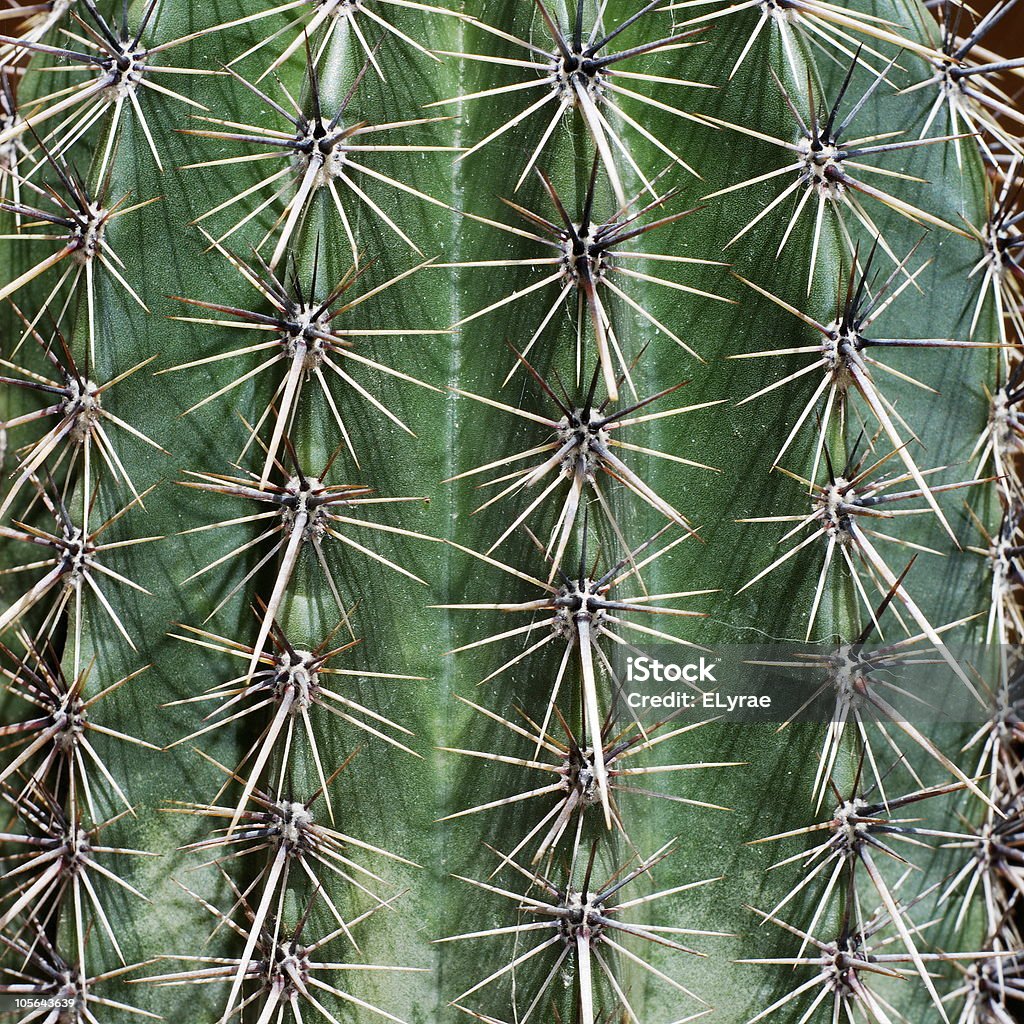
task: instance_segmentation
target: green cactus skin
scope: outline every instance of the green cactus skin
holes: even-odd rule
[[[127,86],[65,108],[97,115],[65,153],[47,47],[104,46],[89,0],[25,23],[34,50],[9,74],[31,132],[0,126],[0,145],[24,144],[19,172],[4,183],[5,567],[18,569],[28,528],[54,531],[40,492],[92,531],[141,496],[97,538],[99,559],[136,588],[98,570],[54,620],[63,581],[16,617],[18,601],[51,566],[0,575],[5,648],[3,723],[26,721],[27,640],[53,632],[43,660],[90,696],[131,675],[87,710],[95,755],[44,778],[83,829],[115,819],[93,839],[95,866],[64,870],[12,915],[24,891],[14,871],[42,823],[24,820],[45,744],[5,779],[5,993],[28,973],[21,946],[40,924],[66,963],[82,964],[91,996],[182,1021],[1001,1021],[966,973],[1020,945],[1009,896],[998,894],[1016,869],[985,861],[949,890],[976,847],[965,830],[988,825],[1019,836],[1019,777],[1007,707],[1015,638],[1013,586],[993,583],[989,537],[1018,502],[1011,427],[995,438],[998,473],[978,464],[978,438],[1013,364],[1013,310],[1005,319],[975,270],[999,194],[984,160],[1017,141],[996,123],[981,143],[935,105],[938,84],[908,90],[944,64],[936,49],[952,52],[926,9],[898,1],[760,9],[643,5],[632,0],[599,4],[607,31],[639,14],[601,53],[642,51],[607,68],[651,75],[605,85],[599,107],[622,135],[596,146],[588,99],[552,121],[559,99],[478,148],[549,89],[523,62],[551,48],[550,22],[572,35],[574,4],[481,0],[452,10],[389,1],[291,4],[274,11],[264,0],[132,4],[127,16],[149,46],[142,78],[181,95]],[[873,724],[869,757],[851,725],[840,739],[828,793],[816,798],[826,726],[708,722],[641,750],[629,764],[653,769],[613,792],[620,827],[606,829],[600,798],[574,817],[549,858],[531,867],[554,794],[508,801],[554,782],[559,749],[532,740],[547,715],[548,735],[590,743],[585,658],[540,620],[551,611],[495,607],[543,598],[566,485],[555,472],[487,504],[506,484],[487,484],[548,457],[557,402],[582,405],[592,376],[608,413],[668,391],[614,433],[615,453],[642,482],[597,470],[568,522],[562,567],[598,575],[655,537],[613,593],[688,615],[618,616],[710,650],[809,640],[821,655],[854,641],[871,624],[859,585],[877,609],[887,643],[938,630],[954,654],[971,651],[967,680],[933,654],[959,701],[968,683],[996,708],[979,741],[963,750],[979,725],[888,726],[905,765]],[[895,542],[860,533],[885,559],[881,582],[858,578],[825,534],[761,577],[808,532],[778,541],[811,514],[806,477],[828,482],[825,456],[816,450],[826,393],[821,368],[770,388],[820,358],[821,336],[867,266],[871,291],[890,298],[869,337],[926,344],[868,348],[870,394],[837,399],[820,428],[834,472],[889,456],[870,478],[905,475],[911,492],[920,470],[933,490],[893,504],[922,514],[880,520]],[[29,239],[41,231],[22,207],[51,208],[36,182],[66,193],[58,167],[117,208],[91,276],[51,293],[76,254],[32,276],[64,242]],[[65,438],[21,481],[26,450],[57,418],[19,419],[54,400],[25,386],[26,372],[53,375],[43,346],[98,385],[139,367],[101,397],[108,441]],[[666,222],[612,246],[611,268],[596,285],[616,340],[605,367],[584,292],[557,273],[548,237],[592,201],[593,222]],[[791,222],[802,189],[760,216],[794,176],[809,88],[845,133],[883,150],[845,157],[842,216],[813,196]],[[873,757],[893,805],[879,816],[915,820],[920,847],[891,841],[914,869],[863,843],[798,887],[817,862],[796,858],[831,833],[801,829],[830,821],[841,798],[878,799]],[[596,884],[646,866],[607,905],[640,933],[600,925],[592,956],[554,932],[512,927],[552,919],[529,911],[562,898],[531,876],[541,869],[555,886]],[[892,956],[888,973],[853,971],[872,995],[830,990],[827,965],[810,964],[844,929],[844,905],[884,918],[870,937]],[[281,155],[291,116],[357,129],[334,196],[311,172],[301,218],[285,204],[303,187],[303,154]],[[307,307],[334,300],[289,388],[290,349],[258,317],[273,313],[271,271]],[[301,545],[273,495],[327,469],[324,484],[367,489],[326,522],[315,510]],[[302,948],[276,987],[241,984],[240,962],[266,958],[249,915]],[[231,702],[277,654],[332,653],[322,674]],[[594,657],[599,720],[618,708],[609,736],[628,728],[600,652],[621,672],[630,648],[598,637]],[[100,1001],[50,1017],[12,1007],[11,1021],[132,1019],[132,1011]],[[290,813],[269,832],[249,834],[268,815],[261,791]],[[660,639],[613,622],[614,636],[642,647]],[[520,188],[515,187],[546,126],[554,125]],[[217,984],[189,974],[228,965]],[[994,283],[1011,307],[1011,271]],[[600,15],[583,0],[585,35]],[[118,26],[120,4],[97,5]]]

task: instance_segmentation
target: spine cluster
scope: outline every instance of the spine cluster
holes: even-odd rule
[[[92,1021],[168,1008],[183,1021],[433,1020],[460,1014],[484,1022],[693,1020],[716,1009],[727,1020],[1007,1023],[1024,994],[1022,949],[1022,486],[1021,144],[1013,95],[1024,61],[997,59],[985,39],[1017,0],[978,18],[965,6],[857,12],[819,0],[733,4],[577,2],[442,6],[403,0],[258,2],[216,25],[203,5],[63,0],[4,15],[0,40],[0,205],[5,217],[3,383],[0,793],[7,805],[0,913],[4,993],[27,1000],[18,1021]],[[774,667],[814,683],[832,713],[823,725],[783,724],[749,757],[723,722],[637,715],[626,700],[625,658],[656,648],[693,660],[754,633],[807,643]],[[942,674],[983,723],[967,738],[907,715],[903,679],[923,662]],[[732,891],[725,862],[784,848],[757,897]],[[187,766],[187,791],[132,792],[140,760]],[[951,426],[991,409],[978,443],[938,426],[951,383],[952,365],[964,394]],[[723,993],[699,960],[757,965],[771,979]],[[149,899],[178,904],[158,948],[133,936]],[[966,314],[913,318],[936,287],[970,297]],[[744,911],[741,939],[715,910],[771,894],[772,908]],[[796,797],[757,765],[790,765]],[[734,805],[782,809],[736,827]],[[175,868],[158,893],[162,872],[135,866],[159,853]],[[988,574],[981,622],[973,595],[979,561]],[[982,634],[978,665],[953,644]],[[892,128],[888,102],[919,120]],[[768,114],[743,117],[745,88]],[[429,493],[404,494],[407,479],[437,483]]]

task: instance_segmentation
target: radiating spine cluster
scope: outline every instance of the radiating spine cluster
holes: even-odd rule
[[[251,745],[231,768],[203,754],[222,777],[220,792],[166,807],[223,828],[182,848],[187,855],[206,854],[224,880],[227,909],[186,888],[222,931],[243,937],[234,960],[164,949],[180,970],[148,975],[147,983],[162,986],[222,984],[222,1020],[318,1011],[335,1020],[324,999],[397,1022],[400,1018],[348,991],[346,972],[401,974],[414,968],[365,962],[337,964],[321,948],[358,945],[353,932],[364,919],[390,908],[398,893],[364,859],[413,863],[339,829],[331,788],[359,749],[326,768],[320,749],[330,719],[412,757],[411,731],[346,693],[343,679],[413,681],[408,674],[347,669],[331,663],[356,645],[352,604],[336,583],[339,552],[350,551],[422,584],[418,577],[358,538],[365,531],[431,539],[373,519],[370,507],[417,500],[376,495],[370,487],[327,482],[343,454],[360,465],[346,419],[363,400],[409,433],[399,418],[357,379],[365,366],[411,383],[415,379],[357,351],[369,339],[413,334],[408,330],[343,328],[337,320],[420,268],[368,288],[358,267],[326,285],[328,260],[304,255],[308,201],[322,186],[331,192],[357,261],[361,255],[334,182],[340,179],[394,227],[393,221],[348,178],[366,125],[339,128],[362,72],[329,125],[319,112],[318,66],[310,53],[305,87],[315,111],[291,117],[297,135],[281,152],[309,155],[309,167],[272,230],[274,255],[238,255],[206,236],[234,273],[257,293],[250,309],[182,297],[209,315],[177,318],[199,326],[217,347],[213,354],[156,370],[193,372],[224,360],[262,360],[188,409],[186,415],[244,385],[264,369],[283,370],[264,411],[252,413],[244,447],[232,464],[257,468],[232,477],[212,462],[180,482],[198,491],[254,502],[260,511],[188,527],[185,536],[221,528],[258,530],[177,584],[224,577],[239,555],[260,554],[208,613],[211,619],[240,594],[258,611],[252,647],[185,623],[176,638],[242,661],[239,674],[169,706],[216,704],[182,744],[223,729],[249,736]],[[61,999],[69,991],[76,1019],[93,1020],[91,1002],[133,1014],[144,1012],[103,998],[91,988],[106,976],[87,968],[87,947],[106,939],[125,964],[99,878],[143,900],[106,862],[139,852],[105,845],[101,833],[134,809],[90,740],[96,732],[158,752],[155,745],[97,723],[100,701],[144,670],[106,686],[96,637],[85,634],[93,601],[133,651],[139,644],[108,593],[123,585],[149,592],[111,565],[119,549],[161,538],[133,536],[108,542],[105,532],[144,500],[123,460],[119,432],[167,454],[154,439],[115,412],[117,391],[159,355],[97,380],[96,368],[121,358],[108,351],[100,273],[107,273],[148,314],[110,238],[112,222],[157,199],[108,201],[112,181],[124,179],[126,113],[131,110],[159,169],[164,167],[145,94],[151,89],[205,112],[205,105],[162,84],[162,76],[220,73],[160,65],[160,54],[235,27],[224,24],[158,43],[164,5],[155,0],[110,22],[92,0],[83,0],[67,33],[82,50],[49,43],[49,30],[7,40],[11,56],[57,57],[94,74],[66,89],[31,98],[2,131],[11,152],[7,209],[22,239],[56,243],[57,249],[3,286],[2,296],[20,301],[40,277],[48,290],[38,308],[16,309],[25,331],[6,352],[4,384],[40,395],[50,404],[6,420],[13,440],[39,422],[49,430],[23,446],[2,506],[4,539],[45,548],[44,557],[12,566],[7,572],[45,571],[1,616],[16,652],[3,647],[9,694],[35,707],[37,717],[2,727],[16,754],[3,771],[5,796],[24,830],[3,837],[14,849],[0,924],[12,955],[31,949],[8,991]],[[337,626],[309,651],[294,637],[304,631],[288,607],[302,563],[318,562]],[[328,406],[337,436],[311,445],[305,410],[315,390]],[[126,808],[104,821],[94,798],[97,772]],[[128,492],[128,502],[104,520],[97,506],[113,487]],[[265,342],[232,349],[232,328],[256,329]],[[302,766],[312,765],[318,785],[306,792]],[[336,130],[344,152],[331,150],[321,136]],[[51,528],[30,525],[40,505]],[[50,373],[32,369],[36,348]],[[326,909],[329,928],[315,917],[315,906]],[[291,162],[274,180],[294,176]]]
[[[1017,224],[1024,215],[1020,202],[1022,148],[1020,119],[1007,93],[1021,77],[1021,60],[1001,60],[987,46],[990,31],[1015,7],[1014,3],[1000,3],[974,24],[965,23],[962,12],[947,6],[942,18],[944,52],[953,53],[961,63],[945,74],[941,86],[952,124],[959,120],[977,133],[990,173],[985,223],[974,231],[983,252],[970,274],[979,292],[972,327],[977,324],[983,303],[995,309],[1001,345],[994,385],[985,389],[990,404],[988,422],[973,449],[978,478],[991,471],[994,516],[988,525],[973,515],[974,543],[969,549],[984,560],[990,578],[986,638],[998,651],[983,682],[989,714],[964,747],[987,799],[970,814],[968,834],[953,844],[963,856],[962,866],[947,883],[942,895],[961,925],[976,904],[981,904],[988,956],[981,955],[963,968],[961,984],[952,997],[961,1008],[958,1024],[978,1024],[1010,1018],[1021,1004],[1020,951],[1024,946],[1020,910],[1024,887],[1024,861],[1020,853],[1024,824],[1024,733],[1021,716],[1024,706],[1021,669],[1022,631],[1020,556],[1022,551],[1021,520],[1024,508],[1020,438],[1016,426],[1017,381],[1020,377],[1024,347]]]
[[[937,31],[815,0],[742,4],[531,0],[479,11],[397,0],[311,0],[249,5],[234,19],[205,27],[162,0],[111,6],[83,0],[19,9],[0,45],[0,201],[18,262],[0,288],[11,314],[0,357],[7,481],[0,496],[4,705],[2,795],[10,810],[0,908],[5,993],[69,1000],[76,1020],[149,1015],[165,989],[196,994],[196,1020],[243,1021],[480,1019],[648,1022],[666,1006],[687,1022],[715,1008],[687,967],[735,935],[707,924],[726,884],[700,840],[727,819],[740,777],[772,792],[713,720],[644,716],[627,703],[623,661],[651,647],[697,657],[749,630],[820,641],[810,653],[770,664],[798,678],[811,671],[829,709],[784,827],[754,844],[812,843],[771,866],[793,880],[759,922],[782,934],[776,953],[739,962],[793,968],[744,1019],[941,1019],[1003,1024],[1021,991],[1021,522],[1020,162],[1012,86],[1023,69],[986,51],[983,37],[1018,0],[980,18],[947,2]],[[118,927],[147,896],[129,865],[153,852],[116,844],[144,798],[107,766],[108,743],[195,765],[196,788],[164,797],[185,918],[207,921],[211,948],[166,943],[129,964]],[[950,644],[979,618],[972,606],[942,618],[925,563],[961,546],[949,496],[966,502],[991,579],[986,640],[1003,652],[990,666],[967,663]],[[443,810],[435,836],[487,821],[483,854],[455,841],[445,868],[481,897],[461,927],[405,884],[436,839],[384,845],[425,791]],[[974,377],[995,364],[990,421],[969,459],[928,422],[941,409],[935,353]],[[960,329],[915,331],[898,320],[954,243],[982,250],[959,286],[971,299]],[[902,677],[925,663],[985,722],[963,754],[905,710]],[[125,692],[143,689],[169,646],[202,667],[130,728]],[[378,958],[374,928],[433,941],[445,991],[399,1011],[431,955],[406,942]],[[962,176],[944,210],[912,194],[932,153],[948,153]],[[219,269],[168,295],[153,265],[177,262],[180,243]],[[429,601],[454,619],[452,650],[406,626]],[[172,588],[183,613],[154,640],[142,599]],[[942,879],[921,872],[903,847],[957,852],[965,866]],[[887,130],[882,103],[916,104],[929,89],[922,128]],[[393,488],[441,450],[435,492],[409,495]],[[388,798],[368,815],[352,776],[366,759]],[[486,800],[440,789],[467,764],[488,777]],[[742,82],[775,112],[763,123],[728,113]],[[401,687],[415,687],[445,726],[391,710]],[[987,223],[970,223],[980,150],[992,178]],[[708,453],[679,439],[708,422],[738,438]],[[740,574],[729,587],[704,585],[701,550]],[[165,221],[151,166],[184,182]],[[696,839],[664,832],[667,804],[692,812]],[[958,936],[931,940],[937,909],[955,906]],[[102,993],[127,978],[145,984],[138,1007]],[[724,331],[754,303],[772,330]],[[156,504],[178,509],[160,536],[141,525]],[[118,344],[118,329],[141,322],[151,351]],[[439,79],[422,97],[401,80],[409,65]],[[771,622],[751,602],[766,591],[790,607]],[[148,249],[131,223],[178,231]],[[422,527],[417,511],[447,502],[457,514]],[[436,323],[428,296],[444,289],[452,319]],[[929,808],[963,799],[970,826]],[[159,714],[188,725],[160,748]],[[480,177],[515,217],[488,211]],[[906,982],[924,997],[894,997],[885,981]],[[716,246],[704,215],[727,211]],[[766,255],[792,269],[759,277]],[[119,728],[103,724],[103,708],[117,700]],[[774,550],[760,523],[788,530]],[[179,407],[145,405],[163,387]],[[713,166],[719,144],[743,161]],[[723,554],[723,523],[741,540]]]

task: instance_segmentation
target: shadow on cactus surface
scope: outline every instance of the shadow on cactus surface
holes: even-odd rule
[[[192,1024],[474,1020],[497,1024],[1012,1023],[1024,1007],[1024,816],[1021,559],[1024,548],[1022,315],[1024,60],[1008,32],[1018,0],[986,8],[911,0],[285,0],[7,0],[0,8],[0,799],[0,1019],[51,1024],[163,1019]]]

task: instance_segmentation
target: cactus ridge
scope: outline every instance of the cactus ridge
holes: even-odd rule
[[[1022,995],[1022,957],[1021,445],[1021,60],[990,51],[1018,0],[998,0],[986,14],[947,0],[931,11],[914,0],[486,0],[438,4],[407,0],[57,0],[17,3],[0,13],[0,541],[0,1013],[22,1024],[171,1018],[193,1024],[475,1020],[495,1024],[645,1024],[666,1021],[1008,1024]],[[733,720],[709,704],[732,655],[752,687],[781,674],[793,703],[780,722]],[[702,666],[677,706],[634,707],[639,659]]]

